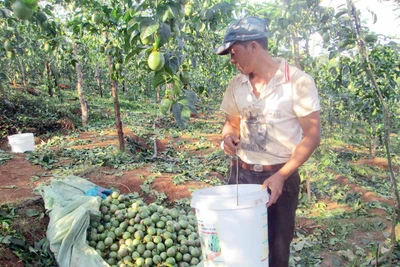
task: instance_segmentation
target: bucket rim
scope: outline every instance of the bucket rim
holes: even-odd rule
[[[269,194],[267,188],[261,189],[262,185],[258,184],[239,184],[239,197],[238,195],[237,197],[236,184],[228,185],[217,186],[199,189],[192,193],[191,203],[191,207],[198,209],[204,209],[217,211],[218,210],[228,210],[248,208],[252,208],[256,206],[261,205],[268,203],[269,199]],[[243,193],[243,188],[246,187],[247,191]],[[242,193],[240,193],[241,190],[240,187],[242,187]],[[224,191],[223,187],[227,188]],[[249,188],[254,189],[249,191]],[[211,192],[206,193],[207,190]],[[221,188],[220,192],[217,191]]]
[[[226,194],[213,194],[215,195],[208,194],[204,194],[205,191],[209,190],[209,191],[224,187],[230,187],[235,189],[237,185],[233,185],[224,185],[205,188],[199,189],[193,192],[192,194],[192,198],[200,198],[204,197],[208,199],[221,199],[232,198],[232,197],[236,198],[237,194],[236,191],[232,191],[232,193]],[[252,196],[256,196],[259,194],[263,194],[268,192],[267,188],[261,189],[262,185],[256,184],[239,184],[239,194],[241,197]],[[249,192],[243,193],[245,194],[240,194],[240,187],[254,187],[254,188],[258,187],[260,190]]]
[[[8,135],[8,138],[22,137],[26,137],[30,136],[28,137],[32,136],[33,138],[34,134],[32,133],[22,133],[18,134]]]

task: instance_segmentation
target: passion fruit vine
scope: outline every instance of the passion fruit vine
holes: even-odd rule
[[[200,239],[197,230],[197,220],[192,210],[188,212],[174,207],[170,208],[159,205],[153,203],[148,205],[138,198],[131,194],[124,195],[114,191],[112,194],[102,201],[100,208],[101,214],[99,221],[92,221],[88,230],[87,237],[87,241],[102,257],[110,266],[176,266],[181,267],[196,266],[202,260]]]

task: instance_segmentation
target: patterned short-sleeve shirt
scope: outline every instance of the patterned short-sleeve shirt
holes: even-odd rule
[[[283,59],[279,59],[281,62],[278,71],[268,84],[263,88],[258,98],[254,95],[248,75],[239,74],[234,77],[227,88],[220,108],[224,112],[229,115],[240,117],[240,148],[237,155],[244,161],[251,164],[260,164],[267,165],[283,163],[288,161],[295,148],[302,138],[302,131],[298,119],[320,109],[318,94],[313,78],[295,67],[291,66]]]

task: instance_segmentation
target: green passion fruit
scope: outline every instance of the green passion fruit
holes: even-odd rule
[[[182,71],[180,77],[181,80],[184,85],[188,85],[190,81],[190,75],[188,71]]]
[[[173,102],[174,101],[168,98],[165,98],[161,100],[160,105],[160,110],[163,115],[164,115],[168,114],[172,106]],[[158,222],[159,221],[155,222],[158,223]]]
[[[35,9],[38,5],[38,0],[22,0],[22,3],[26,6],[31,9]]]
[[[12,6],[12,9],[16,17],[21,20],[29,20],[33,15],[34,11],[23,3],[21,0],[17,0]]]
[[[100,24],[102,21],[102,16],[98,13],[94,13],[92,16],[92,21],[96,24]]]
[[[151,69],[155,71],[161,70],[164,66],[165,62],[165,59],[163,53],[156,51],[154,51],[149,55],[148,60],[148,65],[150,68]]]
[[[6,41],[4,44],[4,49],[7,51],[13,51],[14,47],[11,42],[12,41]]]

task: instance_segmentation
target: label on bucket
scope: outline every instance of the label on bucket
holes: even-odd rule
[[[268,215],[267,211],[262,214],[262,227],[261,232],[262,230],[262,235],[261,256],[261,261],[265,261],[268,260],[269,255],[268,232]]]
[[[203,259],[206,265],[206,266],[219,267],[224,267],[225,264],[222,258],[220,244],[217,231],[217,227],[216,223],[212,222],[205,222],[204,220],[198,219],[198,227],[201,245],[202,249]]]

